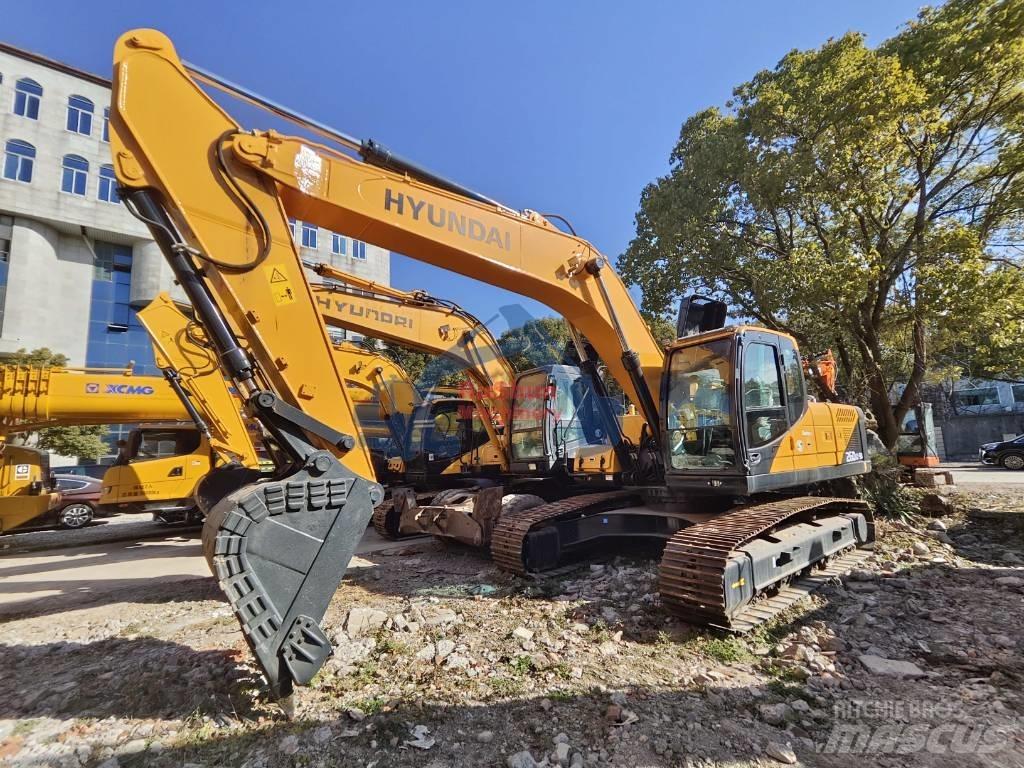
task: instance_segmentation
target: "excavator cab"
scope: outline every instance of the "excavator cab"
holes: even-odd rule
[[[532,475],[562,471],[573,473],[575,460],[581,449],[606,444],[612,431],[603,422],[595,399],[599,396],[588,377],[575,367],[566,365],[550,365],[524,372],[517,377],[513,399],[511,429],[511,468],[514,473]]]
[[[428,399],[419,404],[410,419],[404,447],[405,480],[409,483],[425,487],[442,484],[445,475],[460,474],[476,465],[481,465],[479,452],[489,441],[489,436],[471,399],[445,397],[437,399]]]
[[[863,416],[855,406],[813,402],[808,396],[801,360],[795,341],[787,335],[762,328],[735,326],[678,339],[670,348],[662,391],[665,441],[665,472],[670,489],[746,495],[863,474],[869,470]]]
[[[114,465],[104,474],[100,505],[121,512],[151,512],[155,520],[169,523],[187,520],[194,512],[196,507],[193,495],[197,484],[210,469],[211,450],[208,442],[192,424],[165,424],[161,425],[148,425],[132,430]]]

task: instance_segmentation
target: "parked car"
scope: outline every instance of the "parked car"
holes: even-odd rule
[[[979,457],[983,464],[1000,466],[1013,470],[1024,470],[1024,434],[1007,441],[986,443],[980,446]]]
[[[62,528],[73,529],[81,528],[89,524],[95,516],[102,488],[102,481],[92,477],[79,475],[55,474],[56,488],[61,492],[61,502],[51,514],[51,524],[55,524]]]
[[[92,477],[101,481],[106,471],[111,465],[95,464],[83,464],[79,465],[70,465],[51,468],[54,475],[71,475]]]

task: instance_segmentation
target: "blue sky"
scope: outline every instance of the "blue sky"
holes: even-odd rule
[[[865,32],[874,45],[915,15],[920,3],[903,0],[728,2],[521,1],[504,3],[457,1],[368,3],[343,0],[228,3],[192,2],[7,2],[3,15],[3,40],[109,77],[112,43],[124,29],[151,25],[169,34],[183,57],[358,137],[378,139],[396,151],[513,207],[560,213],[603,252],[614,258],[629,244],[641,188],[667,169],[667,159],[683,120],[701,108],[726,102],[734,86],[776,63],[789,49],[814,47],[851,29]],[[534,316],[554,314],[537,303],[395,255],[392,265],[392,283],[403,288],[421,288],[455,301],[487,321],[505,304],[520,303]]]

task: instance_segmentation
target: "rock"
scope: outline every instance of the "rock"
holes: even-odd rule
[[[994,580],[995,584],[1005,587],[1016,588],[1024,586],[1024,578],[1013,576],[1005,576],[1003,577],[999,577]]]
[[[143,738],[138,738],[129,741],[117,748],[118,754],[124,756],[138,755],[146,751],[147,745],[147,740]]]
[[[847,650],[847,643],[842,638],[836,637],[829,637],[821,640],[819,644],[823,651],[834,652],[843,652]]]
[[[872,571],[860,568],[856,568],[851,570],[848,576],[848,580],[856,582],[869,582],[875,580],[876,576]]]
[[[927,556],[931,554],[931,552],[927,545],[922,542],[918,541],[914,541],[912,546],[912,550],[915,555],[920,556]]]
[[[366,719],[366,713],[362,710],[354,707],[347,710],[347,714],[353,721],[360,722]]]
[[[317,728],[313,731],[312,738],[314,742],[319,745],[323,745],[330,741],[332,734],[332,730],[330,726],[325,725]]]
[[[1016,552],[1010,551],[1006,551],[1001,555],[1000,560],[1003,562],[1014,564],[1024,564],[1024,560]]]
[[[1009,649],[1016,647],[1016,643],[1012,638],[1005,634],[997,634],[992,636],[992,642],[996,645],[1002,648]]]
[[[784,744],[773,741],[769,741],[764,751],[768,756],[781,763],[791,765],[797,762],[796,756],[789,744]]]
[[[795,699],[789,704],[793,711],[800,713],[806,713],[810,712],[810,706],[805,700],[801,699]]]
[[[411,734],[412,738],[403,742],[404,745],[423,750],[428,750],[432,748],[436,742],[434,738],[430,736],[430,731],[425,725],[415,725],[411,730]]]
[[[494,739],[494,735],[493,731],[488,730],[484,730],[477,733],[476,738],[476,742],[487,744],[491,743]]]
[[[555,745],[562,744],[569,744],[569,738],[567,734],[563,733],[559,733],[553,740]]]
[[[612,704],[606,709],[605,719],[614,723],[620,722],[622,718],[623,709],[620,705]]]
[[[859,660],[867,670],[873,674],[903,678],[917,678],[924,677],[925,673],[913,663],[900,660],[891,660],[875,655],[865,654],[859,656]]]
[[[529,751],[525,750],[509,756],[506,761],[507,768],[537,768],[538,765]]]
[[[785,723],[791,711],[790,707],[785,703],[779,703],[775,704],[762,704],[757,708],[761,719],[769,724],[778,726]]]
[[[455,611],[447,608],[437,608],[433,610],[424,612],[424,623],[428,626],[436,626],[455,623],[458,621],[458,616]]]
[[[520,626],[512,631],[512,636],[521,642],[525,642],[532,641],[534,635],[533,631],[525,627]]]
[[[445,667],[451,669],[468,669],[471,665],[471,660],[464,656],[452,653],[445,660]]]
[[[927,526],[927,530],[933,530],[940,531],[944,532],[948,530],[947,525],[941,520],[936,519],[931,521]]]
[[[944,517],[952,514],[955,510],[955,506],[951,500],[937,493],[928,493],[921,498],[920,509],[922,514],[932,517]]]
[[[440,663],[452,654],[455,648],[455,643],[449,639],[442,639],[436,642],[436,653],[434,659],[436,663]]]
[[[570,745],[567,743],[557,743],[555,746],[555,758],[558,765],[566,768],[569,764],[571,749]]]
[[[607,657],[616,656],[618,653],[618,649],[616,645],[613,641],[605,641],[600,644],[598,648],[601,655]]]
[[[382,611],[361,607],[357,607],[350,610],[345,622],[345,630],[349,637],[354,639],[373,632],[383,626],[388,619],[387,614]]]
[[[281,739],[278,745],[278,749],[285,754],[289,755],[293,755],[299,750],[299,738],[295,735],[290,735]]]
[[[420,662],[433,662],[437,652],[435,644],[429,643],[415,654],[415,659]]]
[[[117,757],[111,757],[97,766],[97,768],[119,768],[120,764]]]

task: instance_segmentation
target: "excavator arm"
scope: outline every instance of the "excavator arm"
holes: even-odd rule
[[[110,135],[115,167],[126,204],[148,225],[204,329],[221,366],[243,398],[250,416],[257,418],[288,459],[273,479],[253,482],[251,475],[214,470],[206,478],[207,487],[217,486],[221,499],[208,512],[204,529],[204,551],[276,696],[288,696],[294,682],[308,683],[331,653],[331,643],[319,623],[383,491],[374,480],[370,454],[357,426],[354,407],[332,353],[331,342],[319,316],[273,182],[232,158],[227,141],[241,128],[189,78],[165,36],[142,29],[123,36],[116,45]],[[232,332],[240,328],[242,344]]]
[[[237,396],[231,392],[221,370],[206,341],[202,327],[186,316],[166,293],[162,293],[138,313],[139,321],[148,332],[155,351],[156,363],[172,386],[187,405],[194,409],[193,419],[209,441],[211,448],[227,462],[235,462],[246,467],[259,467],[259,459]]]

